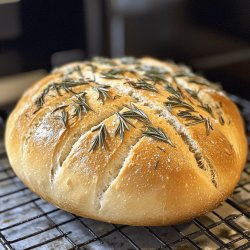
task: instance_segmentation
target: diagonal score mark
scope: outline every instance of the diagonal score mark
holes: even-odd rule
[[[132,97],[137,100],[137,103],[150,107],[153,110],[155,110],[155,114],[164,117],[166,121],[179,135],[182,139],[184,143],[188,146],[189,152],[193,154],[198,167],[206,172],[208,172],[210,176],[210,179],[214,186],[217,187],[217,175],[215,170],[213,166],[206,159],[203,155],[200,147],[197,141],[192,138],[192,137],[186,128],[186,126],[181,123],[177,118],[177,117],[161,106],[158,101],[154,101],[154,98],[151,99],[144,95],[143,95],[142,91],[133,88],[127,85],[125,86],[121,85],[111,82],[111,86],[117,90]]]

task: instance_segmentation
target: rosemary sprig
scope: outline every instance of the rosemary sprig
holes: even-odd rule
[[[107,149],[105,143],[106,138],[107,140],[108,133],[105,125],[103,124],[101,124],[99,125],[90,131],[94,132],[98,130],[99,130],[99,132],[93,140],[91,144],[91,146],[89,150],[89,152],[94,151],[98,145],[100,148],[104,147],[104,149]]]
[[[135,68],[138,70],[143,71],[149,74],[166,74],[170,72],[164,68],[155,66],[146,65],[144,64],[145,65],[141,65]]]
[[[85,114],[86,113],[89,111],[93,111],[89,105],[88,105],[86,101],[86,97],[87,93],[86,92],[82,92],[77,94],[74,96],[78,99],[77,100],[73,100],[74,104],[75,102],[74,108],[75,108],[73,113],[73,117],[80,116],[84,110]]]
[[[72,117],[80,117],[82,113],[82,107],[79,105],[74,105],[74,109]]]
[[[98,92],[98,99],[96,100],[101,100],[103,104],[104,104],[107,98],[111,99],[111,97],[108,92],[110,87],[109,85],[99,85],[98,87],[94,87],[93,89]]]
[[[204,118],[205,125],[206,129],[206,134],[209,135],[211,130],[213,130],[212,123],[210,119],[209,120],[209,116],[208,118]]]
[[[193,110],[182,110],[184,111],[180,111],[176,114],[179,116],[183,118],[187,118],[193,115],[191,112],[197,112]]]
[[[128,118],[134,118],[139,120],[143,122],[149,122],[148,116],[141,110],[136,107],[133,103],[130,103],[130,106],[124,105],[125,107],[129,109],[129,110],[122,113],[123,117]]]
[[[185,116],[186,121],[187,121],[189,122],[185,123],[186,126],[190,126],[195,125],[202,123],[206,122],[205,121],[204,117],[202,115],[196,116],[197,115],[193,115],[189,116]]]
[[[165,88],[168,92],[172,94],[177,98],[179,99],[182,98],[182,93],[179,87],[176,88],[176,89],[168,84],[168,85],[165,86]]]
[[[168,81],[166,79],[165,74],[169,74],[169,73],[166,69],[153,66],[144,65],[140,65],[142,66],[137,67],[137,69],[144,72],[144,76],[146,76],[147,80],[148,80],[156,82],[162,81],[164,82]]]
[[[199,75],[195,75],[193,72],[189,71],[188,72],[186,71],[179,71],[174,74],[174,77],[180,78],[178,77],[183,77],[187,78],[187,81],[191,83],[194,83],[200,85],[204,85],[209,86],[215,84],[213,83],[212,83],[203,77]]]
[[[76,65],[76,66],[71,67],[67,69],[66,68],[66,73],[63,75],[64,79],[68,79],[70,77],[68,76],[74,73],[74,72],[78,72],[77,73],[82,80],[84,77],[82,73],[80,65]]]
[[[93,74],[97,69],[97,66],[94,65],[90,62],[86,64],[86,66],[90,67],[90,68]]]
[[[116,112],[117,118],[118,116],[118,121],[119,123],[116,129],[115,134],[116,136],[119,132],[119,134],[123,142],[124,137],[124,133],[126,129],[127,130],[129,131],[129,127],[128,124],[135,128],[135,126],[123,116],[124,115],[118,112]]]
[[[219,121],[221,125],[224,125],[225,123],[225,121],[223,117],[221,112],[219,112],[217,113],[219,117]]]
[[[116,63],[111,59],[103,57],[94,57],[92,61],[96,63],[97,63],[110,66],[116,66]]]
[[[187,78],[187,81],[190,83],[194,83],[200,85],[210,86],[210,83],[205,79],[199,76],[191,76]]]
[[[134,74],[137,73],[133,70],[124,69],[118,68],[114,68],[108,71],[104,72],[101,73],[102,77],[102,78],[111,79],[122,79],[124,78],[120,76],[127,72],[129,72]]]
[[[59,85],[59,86],[67,92],[72,92],[71,88],[73,88],[79,86],[85,85],[89,83],[89,81],[85,81],[84,79],[80,79],[76,80],[69,78],[64,79]]]
[[[83,79],[75,80],[71,79],[67,78],[69,79],[65,79],[60,83],[52,83],[47,86],[42,92],[40,96],[36,99],[35,104],[37,106],[37,110],[36,110],[32,113],[35,113],[41,109],[45,103],[45,98],[50,92],[51,91],[56,91],[57,95],[60,96],[61,96],[61,94],[60,90],[64,90],[65,92],[70,93],[77,94],[71,89],[77,86],[79,86],[87,84],[89,82],[85,82]]]
[[[173,147],[175,147],[175,146],[170,139],[164,132],[161,128],[157,128],[150,126],[148,126],[147,131],[143,132],[143,135],[146,136],[151,137],[153,138],[167,143]]]
[[[65,111],[64,107],[60,115],[58,116],[54,116],[54,118],[60,120],[63,124],[65,128],[66,128],[68,120],[68,115],[67,111]]]
[[[74,67],[74,72],[75,70],[82,79],[84,78],[84,77],[82,73],[81,67],[78,65]]]
[[[126,70],[120,69],[111,69],[111,70],[104,72],[101,73],[102,77],[102,78],[111,79],[122,79],[122,77],[118,76],[124,73],[125,71],[126,73]]]
[[[200,102],[199,96],[198,95],[200,90],[196,91],[197,90],[186,89],[188,88],[185,89],[188,94],[194,99],[195,99]]]
[[[59,110],[64,109],[70,105],[65,104],[65,105],[58,106],[58,107],[54,109],[51,113],[52,114]]]
[[[170,111],[173,108],[179,107],[181,108],[185,108],[190,110],[194,110],[194,108],[189,104],[184,101],[183,101],[179,98],[175,96],[170,96],[167,98],[168,100],[165,104],[169,109]]]
[[[144,75],[146,76],[146,80],[148,80],[156,82],[162,81],[163,82],[167,82],[167,81],[164,74],[158,73],[145,73]]]
[[[198,106],[200,107],[213,117],[214,117],[212,108],[207,104],[202,103],[202,104]]]
[[[139,81],[135,82],[130,80],[125,83],[127,83],[137,89],[141,89],[149,91],[158,93],[158,91],[156,87],[154,85],[150,84],[144,80],[140,79]]]
[[[211,82],[204,78],[204,77],[197,75],[196,75],[191,72],[180,72],[182,73],[175,74],[175,76],[176,78],[181,77],[185,77],[188,82],[190,83],[194,83],[194,84],[207,86],[214,89],[219,90],[223,89],[222,88],[220,84],[218,83]]]
[[[196,112],[194,111],[187,110],[183,111],[180,111],[177,115],[186,120],[185,126],[191,126],[203,123],[205,124],[206,132],[207,135],[209,135],[211,130],[213,130],[212,123],[210,119],[209,118],[205,118],[201,115],[195,115],[190,112]]]

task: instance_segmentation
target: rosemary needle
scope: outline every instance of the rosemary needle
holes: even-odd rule
[[[67,111],[64,110],[66,109],[63,109],[60,116],[55,116],[53,117],[59,120],[63,123],[64,127],[66,128],[68,120],[68,115]]]
[[[119,124],[118,125],[115,132],[116,135],[119,134],[123,142],[124,136],[124,134],[125,130],[129,130],[129,128],[128,124],[135,128],[135,127],[131,122],[126,119],[126,117],[124,117],[124,115],[118,112],[116,112],[116,116],[117,114]]]
[[[140,89],[149,91],[158,93],[158,91],[155,86],[149,83],[142,79],[138,80],[137,82],[133,81],[130,80],[125,83],[127,83],[133,87],[137,89]]]
[[[151,137],[153,138],[167,143],[173,147],[175,147],[175,146],[170,139],[164,132],[161,128],[157,128],[150,126],[149,125],[147,131],[143,132],[143,135],[146,136]]]
[[[109,90],[110,86],[108,85],[99,85],[98,87],[94,87],[93,89],[98,92],[98,100],[101,100],[103,104],[104,104],[107,98],[111,99],[111,97],[108,92],[109,92]]]
[[[108,133],[105,125],[104,124],[100,124],[100,125],[96,127],[93,130],[92,128],[92,132],[94,132],[98,130],[99,130],[98,134],[96,136],[93,140],[91,144],[91,146],[89,150],[89,152],[94,151],[97,147],[98,145],[101,149],[103,146],[105,150],[106,148],[105,141],[108,135]]]
[[[122,113],[122,115],[126,118],[135,118],[143,122],[149,122],[148,116],[141,110],[137,108],[135,104],[131,103],[130,102],[130,106],[124,105],[125,107],[129,109],[129,110]]]

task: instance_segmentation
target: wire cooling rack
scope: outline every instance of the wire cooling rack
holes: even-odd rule
[[[248,156],[248,160],[239,183],[231,197],[220,205],[217,209],[203,216],[197,218],[187,223],[173,226],[163,227],[136,227],[104,223],[89,219],[79,217],[63,211],[46,202],[30,191],[21,182],[15,175],[11,169],[4,149],[3,138],[0,141],[0,250],[7,249],[101,249],[216,249],[250,249],[250,153]],[[250,103],[235,96],[231,96],[234,101],[238,104],[246,121],[246,125],[248,136],[248,142],[250,142]]]

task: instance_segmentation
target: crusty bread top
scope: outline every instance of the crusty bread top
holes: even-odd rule
[[[33,190],[49,201],[71,212],[107,221],[138,225],[146,224],[155,225],[177,222],[206,211],[228,196],[238,180],[246,158],[246,141],[242,119],[237,108],[218,86],[195,74],[188,67],[168,62],[164,62],[150,58],[135,59],[131,57],[117,59],[95,58],[91,61],[72,63],[56,69],[49,75],[37,83],[25,93],[8,120],[6,135],[6,147],[12,166],[21,179]],[[182,211],[176,211],[176,205],[182,203]],[[151,211],[155,211],[155,215],[149,215]],[[143,221],[147,214],[147,222]],[[81,203],[85,202],[84,209]]]

